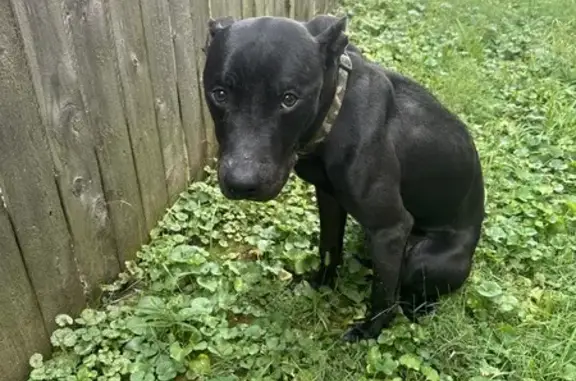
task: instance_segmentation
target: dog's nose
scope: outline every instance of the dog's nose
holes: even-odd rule
[[[249,196],[255,194],[258,190],[258,178],[257,173],[250,171],[235,170],[228,174],[226,181],[229,190],[233,193],[238,196]]]

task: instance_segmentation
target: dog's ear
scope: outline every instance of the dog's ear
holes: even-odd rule
[[[205,45],[202,50],[205,54],[209,47],[212,40],[217,33],[231,26],[235,21],[234,17],[229,16],[220,17],[215,19],[210,18],[208,22],[208,31],[206,39]]]
[[[343,54],[345,49],[349,42],[348,37],[345,33],[347,26],[348,16],[344,16],[333,23],[317,36],[316,39],[325,55],[328,60],[334,59]]]
[[[209,34],[213,37],[220,31],[232,25],[235,21],[234,17],[228,16],[223,16],[225,17],[220,17],[215,19],[211,18],[210,18],[208,22],[208,26]]]

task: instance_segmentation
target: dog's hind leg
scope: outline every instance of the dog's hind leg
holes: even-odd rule
[[[405,315],[414,322],[420,317],[433,311],[436,303],[440,296],[456,291],[462,286],[470,274],[473,254],[479,239],[479,227],[472,227],[456,231],[436,232],[431,234],[410,248],[406,254],[406,261],[403,266],[400,295],[400,304]]]
[[[407,250],[421,241],[425,238],[424,232],[417,228],[418,227],[413,227],[413,228],[408,239],[407,246]],[[367,268],[372,268],[372,262],[370,258],[362,256],[355,253],[351,255],[355,260],[363,266]],[[368,248],[370,244],[370,238],[366,231],[364,231],[364,247]]]
[[[317,187],[316,188],[316,195],[320,218],[320,242],[319,247],[321,263],[318,272],[314,274],[310,281],[312,287],[318,287],[325,285],[334,286],[335,282],[337,267],[342,263],[343,249],[343,239],[346,221],[347,213],[334,197]]]

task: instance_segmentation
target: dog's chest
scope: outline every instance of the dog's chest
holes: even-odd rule
[[[332,193],[333,188],[323,164],[319,158],[313,157],[303,157],[298,160],[294,168],[295,171],[298,176],[305,181],[329,193]]]

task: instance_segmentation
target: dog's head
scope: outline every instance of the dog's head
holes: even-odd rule
[[[319,124],[318,120],[330,105],[334,92],[334,83],[329,82],[337,76],[339,58],[349,42],[345,34],[346,18],[336,19],[315,36],[306,28],[305,24],[285,18],[265,17],[252,18],[236,21],[228,17],[210,21],[207,45],[205,49],[207,56],[203,75],[204,93],[215,128],[219,148],[218,175],[220,187],[225,196],[232,199],[248,199],[258,201],[267,201],[276,197],[283,188],[295,163],[297,148],[311,138]]]

